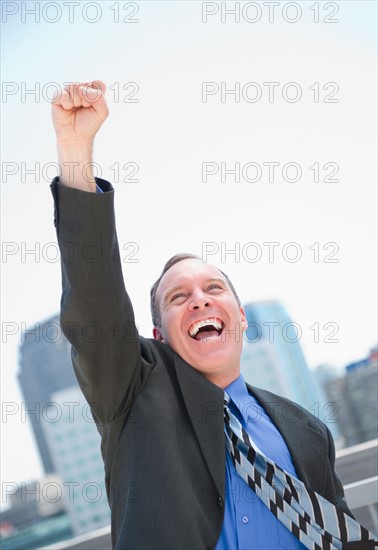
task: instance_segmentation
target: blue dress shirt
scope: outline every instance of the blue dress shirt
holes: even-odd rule
[[[306,548],[267,508],[256,494],[237,473],[228,451],[226,451],[226,479],[225,512],[223,527],[215,550],[301,550]],[[289,451],[283,438],[265,411],[254,397],[249,394],[242,375],[224,389],[231,396],[230,409],[239,419],[243,426],[261,451],[281,467],[298,478]]]

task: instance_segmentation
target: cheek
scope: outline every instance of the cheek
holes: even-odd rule
[[[164,318],[164,321],[162,320],[164,328],[164,335],[171,340],[176,336],[178,335],[180,329],[180,325],[179,321],[176,316],[171,314],[167,314]]]

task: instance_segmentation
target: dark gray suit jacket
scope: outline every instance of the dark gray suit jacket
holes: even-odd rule
[[[101,180],[101,187],[109,192],[103,194],[89,193],[60,186],[55,179],[51,186],[55,201],[55,221],[61,253],[63,286],[61,309],[61,322],[63,331],[72,344],[73,365],[82,390],[91,407],[101,436],[107,489],[112,516],[112,538],[115,549],[201,550],[214,548],[219,538],[223,522],[225,494],[225,445],[223,427],[223,390],[211,383],[173,352],[170,347],[156,340],[139,337],[134,322],[132,306],[124,286],[115,228],[113,203],[114,193],[109,183]],[[341,484],[334,470],[335,453],[332,438],[326,426],[298,405],[264,390],[248,387],[265,409],[287,442],[298,475],[303,482],[348,513]]]

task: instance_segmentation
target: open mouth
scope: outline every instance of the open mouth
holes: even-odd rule
[[[189,329],[189,335],[197,341],[206,341],[207,339],[211,339],[216,338],[220,336],[222,332],[224,327],[224,323],[220,319],[216,318],[212,318],[208,319],[195,322]]]

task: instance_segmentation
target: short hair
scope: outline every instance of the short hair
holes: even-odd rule
[[[160,275],[151,288],[150,295],[150,305],[153,325],[157,327],[161,327],[161,320],[160,309],[159,305],[157,301],[157,291],[160,283],[162,279],[165,274],[172,266],[181,261],[188,259],[195,259],[201,261],[203,261],[200,256],[189,253],[181,253],[173,256],[166,262]],[[222,271],[218,268],[220,272],[224,277],[234,296],[239,306],[241,306],[241,302],[239,297],[235,289],[228,276]]]

